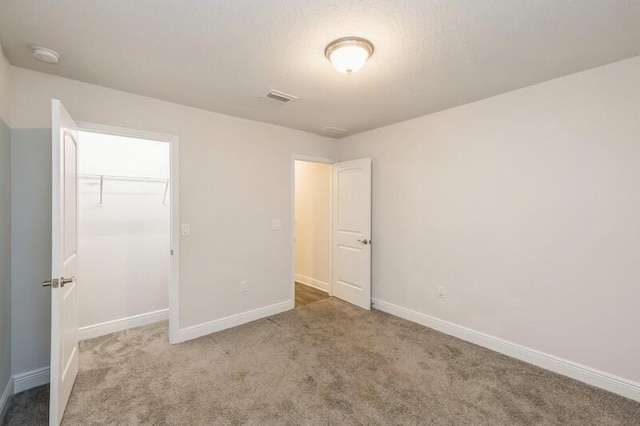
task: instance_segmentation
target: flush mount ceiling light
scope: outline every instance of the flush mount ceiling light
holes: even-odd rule
[[[325,50],[325,55],[335,68],[337,70],[348,75],[361,69],[374,51],[373,45],[366,39],[355,37],[346,37],[335,40],[328,45]]]
[[[33,56],[37,59],[43,62],[51,64],[57,64],[59,61],[60,55],[56,52],[50,49],[39,46],[33,46],[31,49]]]

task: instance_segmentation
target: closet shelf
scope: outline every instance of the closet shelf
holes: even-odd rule
[[[169,179],[161,178],[140,177],[128,176],[105,175],[93,174],[80,174],[77,176],[81,179],[95,180],[114,181],[122,181],[143,182],[166,183]]]
[[[169,179],[161,178],[126,176],[109,175],[89,174],[79,174],[78,179],[97,180],[100,184],[100,193],[99,206],[103,206],[103,187],[104,181],[136,182],[151,183],[163,183],[165,184],[162,202],[163,205],[167,205],[166,200],[170,183]]]

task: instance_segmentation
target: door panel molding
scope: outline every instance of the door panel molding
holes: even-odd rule
[[[332,287],[334,296],[367,310],[371,309],[371,158],[334,163],[332,177],[333,214],[332,239]]]
[[[49,425],[54,426],[60,425],[79,367],[79,355],[77,333],[78,324],[77,271],[77,225],[78,213],[77,209],[78,185],[78,130],[74,121],[59,100],[52,99],[52,249],[51,280],[58,279],[61,285],[48,287],[51,292],[51,349]],[[66,286],[64,278],[71,280]]]

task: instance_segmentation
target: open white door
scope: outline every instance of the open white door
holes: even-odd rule
[[[332,295],[367,310],[371,309],[371,158],[367,158],[333,164],[333,213],[332,265]]]
[[[52,104],[52,260],[52,280],[44,284],[50,285],[52,292],[50,394],[50,425],[58,426],[61,421],[78,371],[79,357],[77,334],[78,324],[78,305],[76,275],[77,271],[77,171],[78,133],[75,123],[59,100],[53,99]]]

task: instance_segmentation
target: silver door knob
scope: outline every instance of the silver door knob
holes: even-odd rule
[[[75,276],[74,276],[70,278],[61,278],[60,281],[60,286],[63,287],[64,287],[64,285],[72,282],[75,280]]]
[[[371,240],[367,239],[364,239],[360,240],[359,238],[358,242],[363,243],[361,244],[367,245],[371,243]]]

